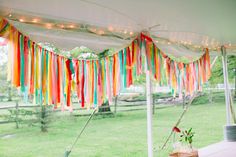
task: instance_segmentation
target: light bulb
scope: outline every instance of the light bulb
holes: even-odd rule
[[[115,29],[111,26],[109,26],[108,29],[109,31],[113,31]]]
[[[50,29],[52,28],[52,24],[48,23],[47,22],[46,26],[49,30]]]
[[[33,19],[32,21],[33,23],[37,23],[38,21],[38,19]]]
[[[76,27],[73,25],[68,26],[71,28],[72,28]]]
[[[20,22],[24,22],[24,19],[19,19]]]
[[[99,30],[98,33],[99,35],[103,35],[105,32],[103,30]]]

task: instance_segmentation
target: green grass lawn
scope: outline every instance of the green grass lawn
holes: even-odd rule
[[[71,157],[143,157],[147,156],[146,127],[146,111],[144,110],[138,111],[119,113],[114,117],[108,117],[98,116],[94,117],[75,147],[70,156]],[[72,143],[88,117],[75,117],[65,113],[65,116],[54,116],[53,120],[50,125],[49,132],[47,133],[41,133],[38,126],[34,126],[30,127],[26,125],[22,125],[20,129],[15,129],[15,124],[0,124],[0,157],[63,157],[65,151]],[[223,140],[223,126],[225,123],[225,108],[224,101],[220,101],[219,103],[192,105],[181,123],[180,128],[188,128],[192,127],[195,134],[193,146],[200,148],[219,141]],[[183,110],[181,105],[177,107],[172,107],[157,109],[153,119],[154,146],[158,148],[162,145],[169,134],[173,126]],[[159,150],[154,153],[154,156],[166,157],[172,148],[172,141],[170,141],[165,150]],[[13,136],[8,138],[2,138],[6,134],[13,134]]]

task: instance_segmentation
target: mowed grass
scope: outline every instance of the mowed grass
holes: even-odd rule
[[[95,116],[90,123],[74,148],[69,157],[147,157],[146,109],[141,111],[137,111],[117,113],[118,115],[105,117],[101,116]],[[75,117],[68,114],[63,115],[61,113],[59,117],[55,115],[47,133],[41,133],[39,127],[37,126],[30,127],[23,124],[20,129],[15,129],[15,124],[0,124],[0,157],[63,157],[66,149],[71,145],[84,124],[88,117]],[[210,104],[192,105],[182,120],[180,127],[186,129],[192,127],[194,132],[196,133],[193,144],[195,147],[200,148],[219,141],[223,140],[223,126],[225,123],[225,105],[224,101],[221,101]],[[153,118],[153,127],[154,147],[158,149],[154,152],[154,156],[162,157],[166,157],[172,149],[172,139],[167,145],[166,149],[160,151],[160,149],[183,110],[182,106],[175,106],[177,107],[172,107],[157,109]],[[12,134],[13,136],[7,138],[2,138],[7,134]]]

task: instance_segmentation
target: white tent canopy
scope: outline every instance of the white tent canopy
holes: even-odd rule
[[[177,57],[186,56],[189,60],[202,54],[202,49],[208,47],[212,55],[220,54],[222,49],[226,95],[227,124],[230,124],[229,100],[226,50],[227,53],[236,54],[236,22],[235,18],[236,12],[236,0],[144,0],[87,0],[0,0],[0,15],[6,18],[24,34],[29,36],[33,41],[40,42],[48,42],[54,44],[56,47],[69,50],[79,46],[85,46],[97,52],[101,52],[106,49],[112,48],[118,50],[127,46],[140,32],[145,31],[150,35],[158,47],[163,51]],[[147,70],[146,80],[147,84],[147,112],[148,156],[153,157],[152,124],[151,87],[151,81]]]
[[[114,48],[118,50],[124,47],[131,42],[134,37],[143,30],[147,30],[162,50],[177,56],[185,56],[190,57],[195,55],[199,56],[199,50],[203,47],[208,47],[215,51],[222,45],[228,45],[228,52],[236,52],[236,22],[235,18],[236,12],[236,0],[200,0],[196,1],[192,0],[182,0],[178,1],[164,0],[148,0],[144,1],[126,0],[113,1],[107,0],[50,0],[39,0],[35,1],[21,0],[0,0],[0,15],[11,20],[17,28],[37,42],[49,42],[60,48],[69,50],[79,46],[85,46],[95,51],[100,52],[108,48]],[[80,30],[70,29],[64,29],[67,23],[80,26]],[[51,23],[53,27],[49,29],[44,25],[38,25],[35,23]],[[89,28],[90,32],[81,31],[83,27]],[[54,27],[55,25],[64,28],[59,31]]]

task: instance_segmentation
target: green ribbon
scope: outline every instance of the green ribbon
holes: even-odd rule
[[[24,81],[25,80],[24,76],[25,78],[24,73],[24,69],[25,65],[24,60],[24,37],[21,33],[20,36],[20,62],[21,60],[20,65],[20,77],[21,91],[24,92],[25,90],[25,86]]]

